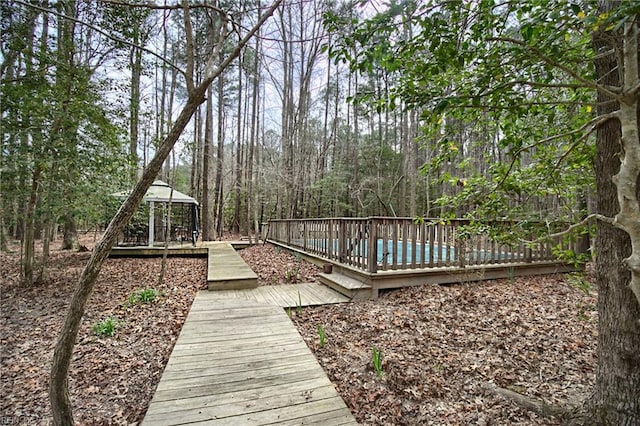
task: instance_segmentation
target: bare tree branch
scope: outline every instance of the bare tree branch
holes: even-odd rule
[[[164,63],[184,75],[186,73],[173,63],[167,59],[153,51],[144,47],[121,38],[113,35],[96,26],[79,19],[64,14],[52,9],[40,6],[36,4],[28,3],[22,0],[13,0],[18,4],[44,12],[52,14],[61,18],[66,19],[87,27],[112,40],[125,45],[139,49],[157,58]]]
[[[534,240],[527,240],[519,238],[519,241],[528,244],[535,244],[555,238],[563,236],[569,234],[575,230],[582,227],[586,225],[590,222],[594,220],[598,220],[612,225],[618,227],[614,218],[613,218],[596,213],[592,213],[587,216],[579,222],[571,225],[564,230],[556,233],[550,234]]]

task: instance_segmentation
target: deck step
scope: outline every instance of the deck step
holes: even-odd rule
[[[319,273],[319,281],[323,284],[352,299],[356,299],[360,300],[373,298],[372,286],[361,281],[339,273],[334,272],[329,274],[323,273]]]
[[[208,264],[207,281],[209,290],[218,290],[241,289],[254,288],[258,286],[258,278],[256,273],[252,271],[249,267],[235,250],[231,244],[219,242],[217,243],[207,243],[208,253]]]

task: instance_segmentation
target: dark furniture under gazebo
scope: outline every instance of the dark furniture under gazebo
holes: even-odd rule
[[[147,246],[152,247],[157,243],[163,244],[167,241],[174,243],[192,242],[195,246],[199,233],[199,216],[198,203],[195,199],[172,188],[165,182],[157,180],[150,186],[143,199],[143,203],[130,222],[125,228],[117,244],[128,246]],[[118,198],[124,199],[129,195],[128,191],[112,194]]]

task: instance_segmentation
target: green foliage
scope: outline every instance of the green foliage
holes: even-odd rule
[[[96,335],[100,337],[104,336],[111,337],[115,335],[116,329],[118,325],[118,322],[115,317],[109,316],[103,320],[94,324],[92,330]]]
[[[285,280],[289,282],[295,283],[298,279],[299,275],[299,267],[295,266],[293,269],[289,269],[285,270]]]
[[[139,304],[148,304],[153,302],[160,296],[160,292],[152,288],[144,288],[146,289],[141,289],[129,295],[126,305],[131,306]]]
[[[388,93],[364,89],[351,101],[373,107],[383,105],[391,111],[399,104],[422,111],[421,142],[434,153],[420,169],[445,189],[437,204],[446,212],[474,212],[474,216],[488,219],[509,218],[520,220],[542,219],[575,221],[584,213],[575,208],[594,185],[592,166],[595,150],[590,124],[594,117],[592,32],[600,30],[613,31],[638,11],[638,1],[620,2],[611,14],[598,14],[596,1],[567,4],[565,0],[523,0],[458,2],[434,1],[396,4],[366,20],[353,19],[349,14],[330,13],[325,16],[325,26],[334,36],[332,45],[325,48],[336,62],[347,62],[352,71],[365,75],[387,75],[391,83]],[[482,163],[484,159],[470,158],[468,152],[481,152],[493,148],[498,161]],[[554,204],[545,205],[549,200],[561,200]],[[377,158],[367,153],[366,158]]]
[[[98,76],[95,62],[103,47],[97,39],[91,50],[95,56],[73,55],[81,34],[76,38],[68,21],[49,18],[47,22],[49,35],[59,30],[59,38],[32,37],[29,33],[29,18],[39,16],[14,4],[12,23],[5,29],[8,43],[20,48],[11,52],[4,64],[0,96],[3,101],[2,130],[3,140],[2,161],[3,167],[0,176],[0,191],[3,195],[3,204],[13,208],[0,209],[1,219],[6,225],[22,219],[14,217],[14,212],[26,204],[31,196],[31,183],[34,178],[39,183],[34,223],[57,219],[63,216],[76,218],[84,227],[103,223],[101,198],[119,188],[129,166],[129,159],[124,148],[124,128],[116,124],[121,112],[119,102],[106,101],[104,94],[112,84],[108,76]],[[86,18],[98,16],[99,10],[85,9],[74,11],[71,3],[63,5],[67,13],[84,13]]]
[[[378,378],[382,378],[383,372],[382,357],[382,353],[380,349],[378,349],[374,346],[372,349],[372,364]]]
[[[326,342],[326,334],[324,329],[320,323],[317,327],[318,334],[319,338],[319,343],[321,348],[323,348],[325,346]]]
[[[586,278],[584,273],[570,273],[572,274],[567,274],[566,278],[567,282],[573,287],[581,291],[586,295],[589,295],[592,288],[590,282]]]

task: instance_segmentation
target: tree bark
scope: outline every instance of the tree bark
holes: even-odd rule
[[[130,177],[131,181],[135,181],[137,175],[138,159],[137,151],[138,149],[139,127],[140,93],[140,80],[142,72],[142,52],[139,48],[131,47],[130,52],[131,79],[130,98],[130,111],[129,124],[130,128],[129,153],[132,163],[132,169],[130,173]],[[134,35],[133,44],[139,44],[139,32],[134,30]]]
[[[591,421],[595,424],[626,425],[638,424],[640,420],[640,307],[629,286],[631,273],[622,260],[631,254],[631,244],[630,235],[608,223],[599,221],[595,241],[597,253],[596,260],[596,280],[598,291],[599,333],[595,392],[590,404]],[[597,211],[608,217],[613,217],[620,212],[616,186],[611,178],[620,171],[621,131],[620,121],[610,120],[597,130],[596,161]],[[615,54],[596,61],[596,72],[601,84],[621,85]],[[612,40],[609,33],[598,32],[593,36],[596,53],[602,49],[620,48],[619,40]],[[619,105],[602,103],[611,100],[602,94],[598,94],[598,114],[606,114],[619,109]],[[601,1],[600,7],[608,11],[616,2]]]
[[[63,235],[62,250],[69,250],[74,249],[79,247],[78,239],[77,230],[75,218],[70,215],[66,215],[68,216],[63,217]]]
[[[210,86],[208,93],[208,97],[206,105],[204,145],[202,152],[202,163],[203,167],[202,176],[202,212],[201,216],[202,224],[202,241],[209,241],[213,239],[214,230],[212,208],[211,202],[212,196],[210,185],[211,171],[211,154],[213,143],[213,92]]]
[[[215,233],[217,238],[221,238],[223,234],[224,217],[223,216],[224,187],[223,180],[224,152],[224,92],[224,76],[219,76],[217,84],[218,109],[217,120],[218,118],[217,136],[217,156],[216,161],[215,194],[215,199],[214,208],[216,209],[215,220]]]
[[[242,167],[242,127],[243,129],[242,116],[243,88],[243,78],[242,55],[239,58],[237,80],[237,86],[238,102],[237,106],[236,139],[235,165],[234,172],[234,203],[232,229],[234,233],[239,233],[241,228],[240,223],[240,201],[242,181],[242,176],[241,171]]]

